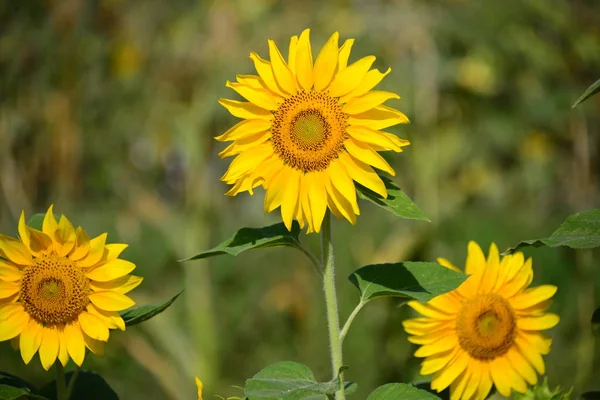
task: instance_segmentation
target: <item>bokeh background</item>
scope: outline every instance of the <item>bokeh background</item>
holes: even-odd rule
[[[21,208],[29,215],[45,211],[50,204],[95,235],[107,231],[111,241],[131,244],[124,256],[135,262],[146,281],[133,294],[138,303],[161,301],[186,288],[175,305],[159,317],[111,337],[104,359],[89,355],[84,366],[102,373],[123,399],[193,399],[195,374],[204,380],[206,394],[240,395],[244,380],[272,362],[290,359],[310,365],[319,380],[329,380],[327,329],[320,283],[301,254],[291,249],[273,249],[186,263],[176,262],[219,243],[243,225],[257,227],[277,222],[278,215],[263,215],[263,193],[225,198],[226,185],[219,181],[229,162],[216,156],[224,146],[212,139],[237,121],[216,103],[219,97],[237,98],[223,83],[237,74],[253,73],[249,52],[268,56],[267,38],[285,47],[291,37],[309,26],[315,52],[333,31],[356,39],[351,61],[374,53],[377,68],[393,70],[380,86],[403,96],[394,106],[408,114],[413,124],[393,128],[393,132],[413,143],[402,153],[385,155],[397,172],[396,181],[428,215],[433,223],[403,221],[370,204],[361,203],[362,212],[355,227],[344,221],[334,223],[341,316],[343,321],[357,302],[357,292],[345,277],[365,263],[434,259],[441,255],[463,266],[468,239],[487,247],[494,240],[502,250],[520,240],[548,236],[569,213],[599,207],[599,96],[574,109],[570,107],[587,86],[600,77],[600,2],[585,0],[426,1],[422,0],[285,1],[267,0],[46,0],[0,1],[0,232],[15,235]],[[600,361],[590,323],[592,311],[600,302],[599,252],[562,249],[527,249],[525,253],[534,257],[535,284],[551,283],[559,287],[552,310],[561,316],[561,324],[553,330],[553,351],[546,359],[550,385],[575,386],[575,393],[600,388]],[[392,298],[371,302],[357,318],[344,345],[347,377],[360,385],[353,398],[362,399],[380,383],[423,380],[400,322],[412,314]],[[0,368],[41,385],[52,378],[35,359],[27,368],[7,343],[0,344]],[[301,237],[318,252],[318,236]]]

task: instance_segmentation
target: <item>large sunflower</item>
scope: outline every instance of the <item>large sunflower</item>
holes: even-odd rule
[[[123,244],[106,244],[106,233],[91,239],[81,227],[75,229],[69,220],[63,215],[57,223],[51,205],[44,217],[42,231],[26,226],[24,213],[21,214],[18,228],[20,240],[0,234],[0,311],[0,341],[13,339],[15,344],[20,350],[24,362],[28,364],[38,350],[43,368],[49,369],[58,357],[64,367],[70,358],[80,367],[84,359],[86,347],[96,354],[102,354],[111,329],[125,330],[125,324],[118,312],[134,305],[134,301],[124,294],[141,284],[142,277],[129,275],[135,268],[135,264],[118,258],[127,245]]]
[[[542,357],[550,352],[551,339],[540,331],[554,327],[559,321],[559,316],[546,312],[557,287],[549,285],[528,288],[533,279],[532,258],[525,260],[521,252],[500,258],[497,247],[492,243],[487,260],[479,246],[474,242],[469,242],[465,272],[471,275],[462,285],[452,292],[439,296],[424,304],[413,301],[408,304],[425,317],[407,320],[403,324],[411,342],[421,346],[414,355],[423,358],[421,375],[434,374],[431,383],[431,388],[439,392],[450,386],[451,399],[485,399],[493,384],[501,395],[508,397],[513,389],[524,394],[528,384],[537,384],[537,373],[545,374],[545,366]],[[439,263],[453,270],[460,270],[447,260],[440,258]]]
[[[273,41],[268,40],[270,62],[262,59],[254,52],[250,56],[259,75],[237,75],[237,82],[226,84],[249,102],[221,99],[220,103],[235,116],[244,119],[216,139],[222,141],[234,141],[218,155],[225,157],[237,155],[221,180],[234,186],[226,193],[233,196],[261,185],[266,191],[264,204],[265,212],[270,212],[280,207],[283,221],[289,230],[294,218],[303,226],[308,223],[308,232],[319,231],[327,207],[339,218],[344,217],[354,224],[359,213],[354,180],[384,197],[388,195],[385,186],[372,167],[394,175],[394,169],[376,152],[388,150],[400,151],[410,143],[380,129],[409,122],[405,114],[382,104],[387,100],[400,98],[394,93],[372,90],[391,70],[382,73],[375,69],[369,70],[375,60],[374,56],[365,57],[348,66],[348,60],[354,40],[349,38],[340,48],[338,44],[339,34],[335,32],[321,50],[313,64],[308,28],[299,36],[291,37],[287,62]]]

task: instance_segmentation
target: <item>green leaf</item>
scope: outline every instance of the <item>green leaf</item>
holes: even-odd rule
[[[304,399],[317,400],[327,400],[327,394],[333,394],[338,388],[338,379],[323,383],[317,382],[312,372],[307,366],[295,362],[285,361],[273,364],[263,369],[253,377],[246,381],[245,394],[249,400],[261,399],[266,400],[300,400]],[[353,392],[356,388],[355,384],[349,382],[345,384],[347,392]]]
[[[439,264],[431,262],[404,262],[402,263],[368,265],[357,270],[350,275],[349,280],[360,290],[361,302],[365,302],[377,297],[388,296],[402,297],[425,302],[439,295],[455,289],[467,278],[465,274],[451,270]]]
[[[37,390],[35,386],[24,380],[14,375],[4,372],[0,371],[0,385],[4,385],[13,387],[17,388],[21,388],[28,389],[31,393],[35,393]]]
[[[503,255],[512,253],[522,248],[530,246],[537,247],[547,246],[551,247],[566,246],[577,249],[595,248],[600,246],[600,209],[594,209],[571,215],[570,215],[552,235],[548,238],[522,241],[515,246],[506,250]]]
[[[19,387],[15,387],[3,384],[0,384],[0,400],[48,400],[47,398],[31,393],[31,391],[25,388]]]
[[[94,372],[88,371],[80,371],[76,379],[73,391],[70,400],[119,400],[119,396],[115,392],[101,376]],[[39,391],[50,400],[57,400],[56,393],[56,381],[51,381]],[[74,372],[70,372],[65,375],[66,384],[69,384],[70,380],[73,376]]]
[[[192,257],[182,260],[187,261],[201,259],[224,254],[236,256],[243,252],[254,249],[272,247],[288,246],[295,247],[299,246],[299,238],[300,228],[297,222],[294,220],[291,232],[287,230],[284,224],[280,223],[261,228],[242,228],[230,238],[212,249],[200,253]]]
[[[363,186],[355,182],[359,197],[372,202],[385,209],[402,218],[419,220],[430,221],[420,208],[399,188],[388,178],[384,176],[379,176],[384,183],[388,193],[388,197],[385,199],[378,194]]]
[[[134,308],[121,312],[120,314],[124,321],[127,327],[135,325],[143,322],[152,318],[166,310],[183,292],[183,290],[168,300],[162,303],[146,305]]]
[[[423,390],[421,390],[409,384],[395,383],[391,383],[379,387],[368,396],[367,400],[396,400],[400,399],[405,400],[437,400],[440,398],[433,394]]]
[[[585,91],[573,105],[572,108],[576,107],[578,105],[589,98],[590,97],[600,91],[600,80],[598,80],[585,90]]]
[[[42,231],[43,222],[45,215],[46,214],[40,213],[32,215],[26,224],[32,228]]]

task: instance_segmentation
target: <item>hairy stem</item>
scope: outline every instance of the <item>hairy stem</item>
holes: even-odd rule
[[[356,316],[364,306],[366,303],[361,300],[359,304],[357,305],[348,318],[343,327],[340,333],[340,341],[343,346],[344,339],[353,321]]]
[[[324,268],[323,284],[326,306],[330,343],[330,347],[332,366],[332,372],[334,380],[339,375],[340,384],[335,396],[336,400],[345,400],[344,384],[342,375],[339,371],[343,364],[342,357],[342,349],[340,337],[340,327],[336,294],[334,264],[333,246],[331,240],[331,231],[330,212],[328,209],[324,218],[321,235],[322,253],[322,264]]]
[[[66,388],[64,368],[58,359],[55,364],[57,396],[57,400],[68,400],[67,392]]]

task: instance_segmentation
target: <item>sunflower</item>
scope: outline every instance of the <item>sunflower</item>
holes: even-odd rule
[[[79,367],[83,363],[86,347],[94,353],[100,355],[104,354],[104,344],[109,338],[109,329],[125,330],[125,324],[118,312],[134,305],[134,301],[124,294],[141,284],[142,277],[129,275],[135,268],[135,264],[117,257],[128,246],[124,244],[106,244],[107,233],[91,239],[80,226],[76,230],[64,214],[57,223],[51,205],[43,220],[42,232],[25,224],[25,214],[21,214],[18,228],[20,240],[0,234],[0,311],[0,341],[11,340],[19,348],[23,361],[28,364],[38,350],[42,365],[47,371],[57,359],[65,366],[71,358]]]
[[[195,377],[195,381],[197,386],[197,390],[198,400],[202,400],[203,398],[203,382],[197,377]]]
[[[226,86],[234,90],[249,102],[224,99],[219,101],[231,114],[243,120],[215,139],[222,141],[234,141],[218,155],[224,157],[236,156],[221,179],[233,187],[225,194],[234,196],[247,190],[252,196],[254,188],[260,185],[266,190],[264,205],[265,212],[270,212],[280,207],[283,222],[289,230],[295,218],[302,228],[307,223],[309,232],[319,232],[327,207],[339,218],[347,218],[353,225],[359,212],[354,181],[387,198],[386,187],[372,167],[394,175],[394,169],[376,152],[391,150],[399,152],[410,143],[382,130],[409,121],[404,114],[383,104],[387,100],[400,98],[395,93],[372,90],[392,69],[383,73],[371,68],[375,60],[375,56],[368,56],[348,65],[348,61],[354,40],[348,38],[342,46],[338,47],[339,33],[334,33],[323,47],[313,63],[308,29],[291,38],[286,62],[273,40],[268,41],[270,62],[253,53],[249,54],[259,75],[238,75],[235,82],[227,82]]]
[[[421,375],[434,374],[431,383],[431,388],[440,392],[450,386],[451,399],[485,399],[493,384],[499,393],[507,398],[513,390],[523,393],[527,390],[527,384],[533,385],[537,383],[537,373],[542,375],[546,372],[542,356],[550,352],[551,338],[540,331],[554,327],[559,321],[559,316],[546,312],[557,289],[550,285],[528,288],[533,279],[532,258],[525,260],[521,252],[500,258],[497,247],[492,242],[487,260],[479,246],[474,242],[469,242],[465,272],[470,275],[464,283],[455,290],[435,298],[425,304],[413,301],[408,304],[424,317],[407,320],[403,324],[406,331],[410,334],[409,341],[421,346],[414,355],[423,358]],[[453,270],[460,271],[446,259],[438,258],[439,263]]]

